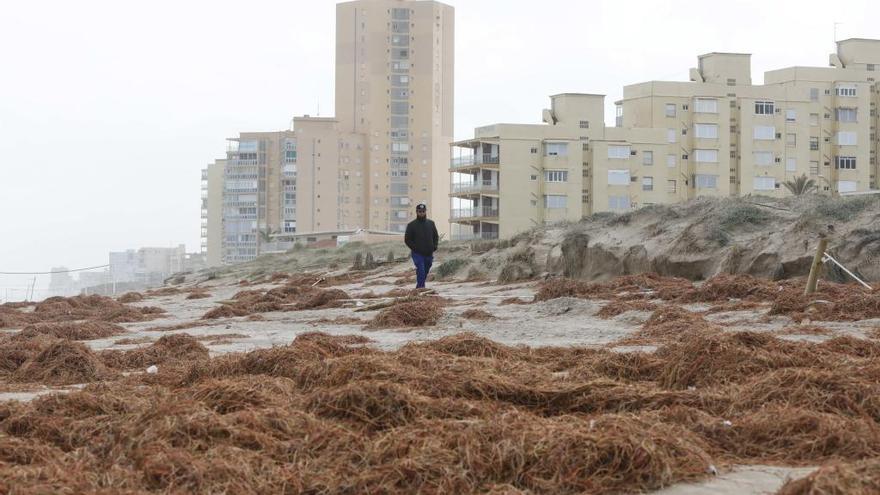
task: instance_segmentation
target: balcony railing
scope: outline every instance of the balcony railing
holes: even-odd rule
[[[499,211],[497,207],[482,206],[482,207],[455,209],[451,210],[451,218],[454,219],[489,217],[497,218],[499,215]]]
[[[460,168],[477,166],[482,165],[497,165],[500,163],[500,159],[498,155],[486,154],[481,154],[455,157],[451,159],[451,168]]]
[[[467,240],[495,240],[499,238],[498,232],[484,232],[480,233],[470,233],[452,234],[452,240],[462,241]]]
[[[499,188],[498,183],[490,180],[485,180],[481,181],[464,183],[458,183],[452,184],[451,189],[452,193],[491,192],[497,192]]]

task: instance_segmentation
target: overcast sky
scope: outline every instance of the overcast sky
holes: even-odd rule
[[[174,1],[33,1],[4,4],[0,44],[0,271],[47,270],[53,266],[79,267],[106,264],[110,250],[185,243],[189,251],[199,250],[200,169],[225,153],[225,138],[241,132],[287,129],[294,114],[333,115],[335,1],[330,0]],[[713,51],[752,52],[753,83],[761,83],[765,70],[795,65],[826,66],[833,47],[833,22],[839,22],[838,37],[880,38],[880,1],[864,0],[830,2],[749,0],[721,2],[681,0],[655,1],[449,0],[456,9],[455,138],[471,137],[474,127],[497,122],[538,123],[548,95],[561,92],[587,92],[608,94],[606,120],[613,122],[612,102],[622,96],[622,85],[655,79],[686,80],[698,54]],[[21,281],[0,275],[0,288],[18,285]]]

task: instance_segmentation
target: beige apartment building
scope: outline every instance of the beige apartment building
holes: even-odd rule
[[[454,8],[438,2],[410,0],[360,0],[337,4],[336,117],[296,117],[290,130],[260,133],[245,133],[229,140],[224,175],[220,259],[224,263],[247,262],[266,250],[261,247],[290,241],[304,233],[365,230],[401,234],[414,215],[414,206],[422,201],[446,214],[449,193],[448,164],[453,131]],[[209,259],[217,245],[205,240]],[[208,221],[205,239],[211,238],[212,222]],[[437,227],[445,231],[449,225],[441,221]]]
[[[624,87],[624,98],[617,103],[616,127],[605,127],[601,95],[561,95],[552,97],[552,109],[544,111],[544,125],[498,125],[476,128],[474,139],[453,144],[451,165],[452,205],[450,220],[454,238],[510,236],[535,224],[559,219],[574,220],[593,213],[607,211],[623,212],[650,204],[679,202],[701,196],[765,195],[779,197],[790,194],[783,183],[805,174],[816,182],[820,194],[844,194],[878,189],[877,105],[880,101],[880,85],[875,80],[880,62],[880,40],[851,39],[839,42],[829,68],[788,68],[765,73],[765,85],[752,85],[749,54],[713,53],[700,56],[688,82],[653,81]]]
[[[362,136],[366,152],[363,163],[342,163],[341,170],[350,177],[362,173],[363,185],[350,194],[344,194],[343,204],[361,204],[363,218],[354,219],[350,212],[341,226],[347,225],[403,233],[406,225],[414,216],[414,205],[422,201],[445,212],[448,203],[449,185],[447,167],[453,132],[454,71],[454,8],[439,2],[398,0],[360,0],[337,4],[335,114],[343,132]]]
[[[222,264],[222,234],[224,174],[226,159],[218,159],[202,170],[201,199],[201,252],[208,266],[216,266]]]

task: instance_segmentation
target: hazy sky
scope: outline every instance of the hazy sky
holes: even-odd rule
[[[46,270],[59,264],[74,267],[106,264],[109,250],[185,243],[191,252],[199,249],[200,168],[225,153],[225,139],[242,131],[286,129],[293,115],[333,115],[335,1],[328,0],[178,1],[33,1],[4,3],[0,53],[0,271]],[[621,97],[623,85],[654,79],[685,80],[698,54],[711,51],[752,52],[753,81],[760,84],[765,70],[795,65],[825,66],[833,46],[833,22],[839,22],[838,37],[880,37],[880,3],[875,0],[829,1],[653,1],[603,0],[591,1],[449,0],[456,9],[455,137],[469,137],[474,127],[497,122],[538,122],[551,94],[562,92],[607,93],[606,121],[613,121],[612,102]],[[0,275],[0,288],[21,283]]]

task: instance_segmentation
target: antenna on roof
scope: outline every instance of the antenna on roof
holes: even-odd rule
[[[320,117],[320,98],[318,98],[317,103],[317,117]]]

